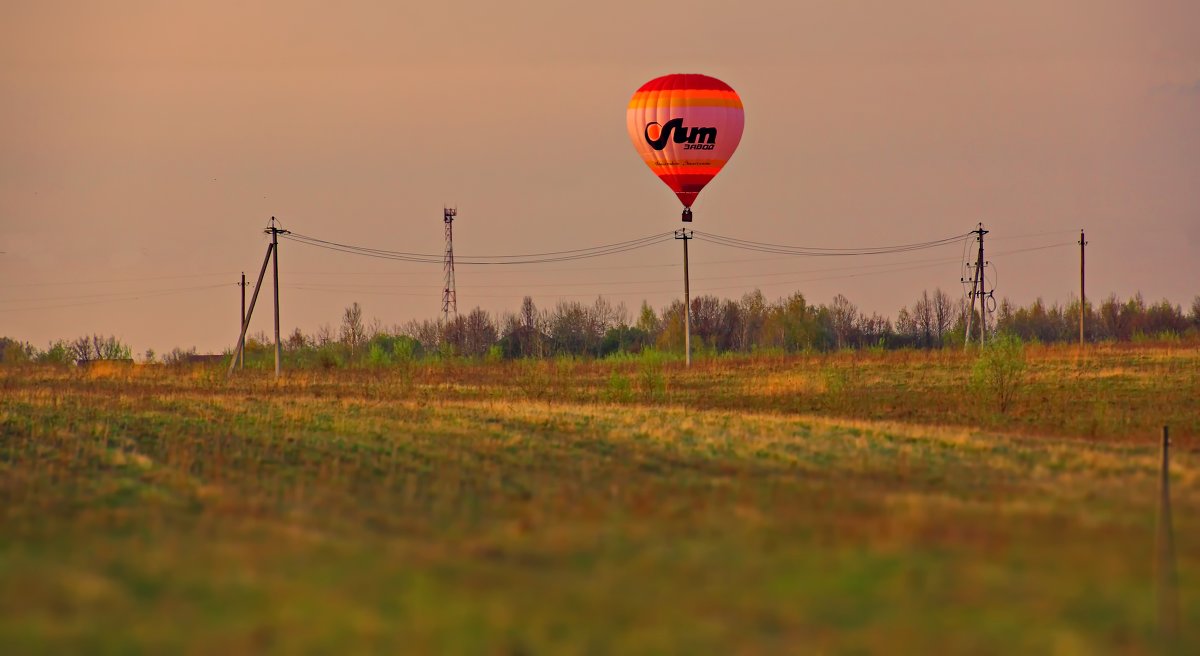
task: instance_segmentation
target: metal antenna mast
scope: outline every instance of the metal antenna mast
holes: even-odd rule
[[[445,243],[444,262],[444,285],[442,303],[442,310],[445,322],[449,323],[451,312],[457,318],[457,310],[455,284],[452,225],[457,213],[456,208],[444,208]]]

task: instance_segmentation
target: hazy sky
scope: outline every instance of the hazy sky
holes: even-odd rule
[[[697,230],[773,243],[845,247],[924,241],[965,232],[984,221],[998,276],[997,292],[1023,304],[1039,296],[1065,302],[1078,288],[1078,247],[1006,252],[1075,241],[1079,227],[1088,229],[1089,297],[1136,292],[1186,305],[1200,287],[1200,2],[1012,1],[586,3],[550,2],[39,2],[0,3],[0,333],[37,344],[94,332],[117,335],[135,348],[221,350],[237,341],[238,273],[256,274],[266,245],[262,229],[273,214],[289,229],[322,238],[398,250],[441,253],[443,203],[458,205],[455,247],[459,254],[545,252],[631,239],[680,227],[678,201],[638,158],[625,133],[625,104],[642,82],[670,72],[705,72],[735,87],[746,106],[746,127],[740,149],[695,205]],[[937,285],[959,294],[961,246],[879,258],[781,258],[692,243],[692,292],[734,297],[758,286],[772,299],[799,290],[816,303],[842,292],[864,309],[890,314]],[[386,325],[439,315],[442,267],[370,260],[285,242],[280,252],[283,330],[334,324],[352,300]],[[680,244],[671,242],[635,253],[568,264],[458,269],[459,308],[515,309],[526,292],[545,308],[565,297],[589,301],[601,293],[636,310],[642,298],[659,308],[681,295]],[[270,330],[270,306],[261,303],[252,330]]]

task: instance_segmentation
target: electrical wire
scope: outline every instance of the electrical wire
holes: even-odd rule
[[[500,255],[495,254],[468,256],[462,254],[458,257],[471,258],[529,258],[579,253],[623,246],[648,240],[660,239],[672,233],[659,233],[641,238],[591,247],[550,252]],[[290,233],[291,236],[315,242],[383,254],[439,258],[443,255],[415,253],[346,245],[328,241],[296,233]]]
[[[934,258],[900,262],[893,262],[799,270],[741,274],[722,276],[705,276],[692,278],[692,282],[709,282],[753,278],[757,279],[781,276],[794,276],[798,274],[824,273],[842,271],[856,271],[900,266],[905,269],[912,265],[925,263],[942,264],[958,261],[954,258]],[[470,284],[466,287],[473,289],[566,287],[582,285],[633,285],[676,282],[677,278],[625,281],[616,281],[612,280],[575,282]],[[348,283],[308,282],[300,281],[296,284],[302,284],[316,288],[353,290],[358,289],[427,289],[429,284],[407,283]],[[423,275],[432,275],[429,271]]]
[[[0,308],[0,313],[51,309],[70,308],[109,303],[123,302],[163,296],[181,293],[215,289],[228,287],[230,283],[223,284],[130,292],[110,293],[86,296],[62,297],[55,299],[7,299],[0,302],[43,302],[49,300],[86,299],[97,299],[73,303]]]
[[[873,247],[843,248],[794,246],[789,246],[764,242],[759,242],[695,231],[699,234],[710,237],[751,245],[769,247],[774,247],[803,250],[839,252],[884,250],[891,249],[906,249],[912,247],[927,247],[931,245],[938,245],[956,240],[973,233],[967,233],[946,238],[908,244]]]
[[[503,269],[494,271],[489,275],[559,272],[604,271],[639,269],[651,269],[682,268],[682,263],[664,263],[662,264],[637,264],[606,266],[523,269]],[[419,270],[401,271],[302,271],[290,272],[294,275],[334,276],[429,276],[431,269],[423,268]],[[754,260],[742,260],[745,261],[762,261],[776,258],[761,258]]]
[[[94,280],[84,279],[65,281],[31,282],[25,283],[0,283],[0,287],[32,287],[39,286],[88,285],[133,282],[142,282],[150,278],[127,278]],[[218,272],[164,276],[154,276],[152,280],[162,280],[185,279],[237,275],[237,271]]]
[[[584,292],[564,294],[543,293],[535,294],[522,293],[500,294],[472,294],[472,298],[519,299],[529,296],[539,298],[579,298],[606,297],[629,294],[648,295],[677,294],[679,288],[674,287],[667,289],[655,289],[637,290],[615,294],[599,292]],[[430,294],[424,293],[396,292],[361,290],[340,290],[312,288],[302,285],[293,285],[283,284],[282,288],[300,291],[344,294],[348,291],[356,291],[360,294],[390,297],[405,297],[428,298]]]
[[[852,248],[793,246],[748,240],[698,231],[693,231],[694,239],[733,248],[764,253],[799,256],[846,256],[892,254],[932,248],[955,242],[966,235],[960,235],[922,242],[884,246]],[[454,263],[465,265],[535,264],[572,261],[622,253],[646,247],[673,238],[673,233],[664,232],[636,239],[583,248],[538,253],[469,255],[456,255]],[[382,249],[342,243],[293,232],[280,235],[285,239],[323,249],[382,259],[419,263],[436,264],[444,262],[444,255]]]
[[[939,258],[881,265],[868,265],[877,270],[826,276],[808,276],[790,280],[765,283],[767,287],[871,276],[936,267],[956,261],[956,258]],[[283,287],[307,291],[339,293],[353,292],[375,295],[407,297],[425,297],[429,294],[389,290],[428,287],[419,285],[355,285],[311,283],[297,283]],[[492,285],[484,284],[464,286],[466,289],[523,288],[569,286],[629,284],[634,285],[679,282],[673,279],[621,282],[613,281],[574,283],[553,283],[522,285],[516,284]],[[622,295],[676,293],[677,289],[673,287],[668,289],[635,289],[617,292]],[[1064,246],[1069,244],[1055,244],[997,252],[996,255],[1014,254]],[[715,287],[697,285],[697,289],[703,293],[747,288],[744,284]],[[753,274],[733,276],[717,276],[694,280],[693,282],[713,281],[757,277]],[[574,294],[551,294],[557,297],[584,297],[612,295],[601,292],[582,292]],[[530,294],[471,294],[481,298],[519,298]],[[823,273],[869,267],[835,267],[812,270],[808,273]],[[781,272],[789,275],[799,272]]]
[[[1066,234],[1074,234],[1078,232],[1077,230],[1056,230],[1033,233],[1026,233],[1014,235],[991,236],[989,239],[993,241],[999,241],[1057,235]]]
[[[534,264],[571,261],[627,252],[643,248],[670,239],[673,233],[665,232],[632,240],[579,249],[510,255],[455,255],[455,265],[495,265]],[[285,239],[320,248],[375,258],[409,262],[439,264],[443,261],[443,255],[427,254],[385,250],[339,243],[295,233],[280,235]]]
[[[747,240],[698,231],[694,231],[695,239],[727,247],[757,252],[776,254],[813,257],[874,255],[900,253],[933,248],[957,242],[969,233],[930,241],[886,246],[854,248],[837,248],[794,246]]]

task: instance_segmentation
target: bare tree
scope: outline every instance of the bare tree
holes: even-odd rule
[[[737,348],[744,351],[750,351],[759,341],[766,323],[767,311],[767,303],[765,297],[760,290],[756,289],[743,295],[739,303],[740,317],[739,335],[737,339]]]
[[[720,299],[712,295],[700,295],[691,299],[691,329],[693,338],[701,341],[705,346],[714,347],[719,337],[722,316]]]
[[[542,328],[545,322],[531,297],[525,296],[517,314],[506,315],[501,322],[502,327],[503,342],[502,346],[507,357],[541,357],[544,353],[544,346],[545,340]]]
[[[896,331],[901,335],[910,338],[917,338],[919,335],[919,328],[911,313],[907,307],[903,307],[899,310],[895,324]]]
[[[836,294],[829,308],[830,318],[835,335],[837,348],[840,349],[849,346],[851,335],[857,323],[858,309],[842,294]]]
[[[624,304],[620,303],[615,306],[602,296],[598,296],[591,309],[592,319],[596,329],[601,334],[612,328],[626,324],[628,315]]]
[[[935,322],[933,304],[929,297],[927,291],[923,291],[922,296],[913,307],[912,317],[915,323],[924,346],[931,347],[933,339]]]
[[[70,343],[69,349],[73,358],[77,364],[85,363],[94,359],[91,348],[91,340],[88,336],[83,336]]]
[[[547,330],[555,351],[566,354],[581,354],[594,350],[599,344],[602,336],[597,331],[598,326],[591,309],[576,301],[560,301],[550,313],[547,319]]]
[[[936,337],[939,346],[943,345],[945,334],[951,329],[954,319],[954,304],[950,296],[939,287],[935,291],[933,298],[934,330]]]
[[[284,347],[289,350],[300,350],[310,345],[310,340],[302,331],[298,326],[285,340]]]
[[[96,360],[122,360],[131,359],[131,348],[123,344],[114,336],[105,337],[94,333],[91,337],[85,336],[76,339],[70,345],[70,352],[75,361],[80,364]]]
[[[315,337],[315,344],[320,347],[326,346],[335,341],[335,336],[332,327],[327,322],[318,327]]]
[[[438,322],[431,320],[422,320],[424,321],[411,320],[403,327],[403,334],[416,340],[420,343],[423,349],[430,352],[437,351],[440,346],[442,338],[442,327]]]
[[[876,313],[869,317],[864,314],[860,314],[856,322],[857,334],[864,344],[873,345],[884,344],[892,334],[892,323],[886,318]]]
[[[464,355],[478,357],[486,354],[497,339],[497,330],[489,314],[478,306],[468,314],[461,322],[461,343],[459,347],[459,352]]]
[[[341,341],[350,348],[352,353],[356,353],[366,340],[366,331],[362,317],[362,310],[359,303],[355,302],[350,306],[346,308],[343,317],[341,329]]]
[[[740,305],[735,301],[727,299],[722,302],[720,320],[715,345],[721,352],[739,348],[739,341],[741,334],[743,322]]]

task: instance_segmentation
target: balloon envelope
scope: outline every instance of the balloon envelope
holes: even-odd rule
[[[674,191],[684,207],[690,207],[701,190],[723,167],[735,151],[743,132],[744,114],[741,100],[733,89],[716,78],[698,74],[671,74],[649,81],[635,92],[627,108],[627,129],[638,153],[655,174]]]

